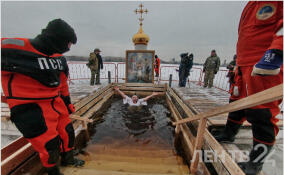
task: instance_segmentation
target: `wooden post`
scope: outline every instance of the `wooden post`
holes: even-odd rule
[[[193,156],[193,161],[191,163],[190,168],[190,172],[193,174],[195,174],[197,170],[199,161],[199,157],[200,155],[203,142],[204,134],[206,127],[206,125],[207,119],[201,119],[198,127],[197,136],[195,142]]]
[[[174,141],[174,145],[177,146],[178,144],[179,139],[181,131],[180,125],[177,125],[175,129],[175,134]]]
[[[172,74],[170,74],[169,81],[169,87],[171,87],[172,83]]]
[[[188,84],[189,89],[190,88],[190,84],[189,75],[187,78]]]
[[[86,140],[88,141],[90,140],[90,136],[88,130],[88,123],[93,123],[93,120],[88,118],[82,117],[78,115],[73,114],[73,115],[68,116],[72,119],[74,119],[82,122],[82,127],[85,131]]]
[[[108,83],[111,84],[111,73],[112,72],[108,71]]]
[[[90,136],[88,130],[88,122],[86,121],[82,121],[82,127],[85,131],[84,130],[85,134],[85,137],[88,142],[90,140]]]

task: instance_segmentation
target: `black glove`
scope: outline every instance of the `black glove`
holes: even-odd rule
[[[217,74],[218,71],[214,71],[214,74]]]
[[[62,98],[64,102],[66,107],[67,107],[69,114],[71,114],[75,112],[75,108],[73,104],[71,102],[70,96],[65,96],[61,95],[60,97]]]

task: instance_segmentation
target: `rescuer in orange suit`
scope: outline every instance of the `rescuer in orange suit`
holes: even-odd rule
[[[160,60],[156,54],[155,56],[155,62],[154,66],[155,74],[156,77],[159,77],[159,72],[160,64]]]
[[[267,2],[263,1],[250,1],[243,10],[239,25],[238,33],[237,52],[237,69],[235,79],[234,89],[232,91],[231,101],[237,100],[283,83],[283,75],[282,71],[283,67],[282,63],[283,61],[283,3],[282,1],[271,1]],[[280,112],[279,105],[282,100],[279,100],[260,105],[244,110],[229,113],[227,123],[224,131],[214,137],[221,142],[233,142],[238,131],[244,121],[246,120],[251,123],[253,136],[253,148],[250,153],[248,162],[242,162],[238,164],[247,175],[253,175],[257,174],[261,171],[265,157],[267,157],[275,142],[275,138],[279,130],[277,124],[278,120],[276,117]]]
[[[39,154],[43,166],[46,167],[49,175],[61,175],[57,163],[61,153],[61,165],[65,166],[69,165],[78,166],[82,166],[85,161],[75,158],[73,153],[75,136],[74,131],[69,115],[75,111],[74,107],[71,103],[67,82],[68,72],[68,66],[65,58],[62,54],[66,52],[70,49],[71,45],[76,43],[77,39],[73,28],[64,21],[60,19],[56,19],[49,22],[46,28],[37,36],[33,39],[19,38],[1,38],[1,69],[2,87],[11,111],[11,120],[27,140],[31,143],[33,147]]]

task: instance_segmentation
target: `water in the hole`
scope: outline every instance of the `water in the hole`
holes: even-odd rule
[[[94,126],[94,131],[86,148],[84,149],[86,154],[79,156],[87,162],[83,169],[71,171],[65,169],[64,173],[69,173],[74,174],[78,173],[86,175],[94,173],[96,171],[100,173],[107,171],[107,174],[116,174],[113,172],[138,173],[177,174],[189,174],[188,167],[177,153],[174,144],[174,129],[170,124],[170,112],[165,105],[165,99],[161,98],[148,101],[148,105],[138,109],[130,108],[126,105],[123,105],[121,98],[113,98],[110,106],[103,115],[100,121]]]
[[[97,143],[107,143],[112,144],[119,143],[123,141],[123,145],[141,145],[145,146],[150,145],[150,146],[159,145],[173,147],[173,133],[174,129],[170,124],[169,110],[162,104],[166,102],[161,99],[158,101],[150,101],[147,106],[135,107],[130,107],[122,103],[122,99],[116,98],[112,103],[110,107],[102,117],[103,122],[96,125],[94,134],[91,138],[90,146]]]

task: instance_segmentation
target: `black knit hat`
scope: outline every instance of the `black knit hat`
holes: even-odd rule
[[[182,58],[187,56],[189,54],[187,53],[181,53],[180,56]]]
[[[68,43],[70,42],[74,44],[77,42],[77,38],[75,32],[73,28],[63,20],[61,19],[55,19],[51,21],[50,21],[45,29],[42,30],[42,34],[43,34],[49,37],[55,37],[60,40],[62,40]]]

